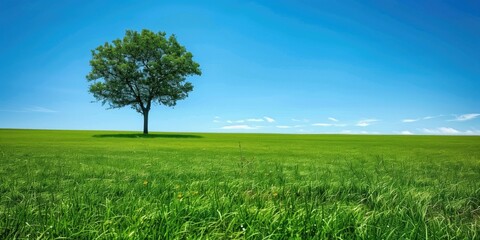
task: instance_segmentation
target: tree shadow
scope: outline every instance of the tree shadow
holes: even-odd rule
[[[93,135],[93,137],[100,138],[203,138],[203,136],[186,134],[96,134],[98,135]]]

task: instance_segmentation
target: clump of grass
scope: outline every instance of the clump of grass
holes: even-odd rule
[[[117,133],[74,131],[40,131],[0,130],[0,239],[31,238],[111,239],[122,238],[144,239],[149,238],[219,238],[280,239],[291,238],[314,239],[454,239],[477,239],[480,231],[480,137],[372,136],[215,134],[200,134],[187,138],[171,134],[164,138],[158,133],[155,138],[112,137]]]

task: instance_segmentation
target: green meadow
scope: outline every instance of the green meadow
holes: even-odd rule
[[[0,239],[342,239],[480,239],[480,137],[452,136],[317,135],[172,133],[154,133],[147,136],[131,132],[16,130],[2,129],[0,135]]]

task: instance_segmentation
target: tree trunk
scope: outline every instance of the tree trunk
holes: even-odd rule
[[[148,134],[148,117],[149,111],[144,111],[143,113],[144,119],[144,123],[143,134]]]

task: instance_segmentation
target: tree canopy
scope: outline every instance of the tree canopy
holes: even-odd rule
[[[193,85],[185,79],[189,75],[201,75],[201,71],[197,62],[193,61],[193,55],[183,46],[179,44],[174,35],[167,37],[165,32],[155,33],[146,29],[139,32],[127,30],[123,39],[118,39],[100,46],[92,50],[91,71],[87,76],[88,81],[92,82],[89,89],[97,101],[107,104],[112,108],[118,108],[130,106],[144,116],[144,134],[148,134],[148,115],[153,103],[171,107],[176,105],[176,101],[188,98],[188,93],[193,90]]]

